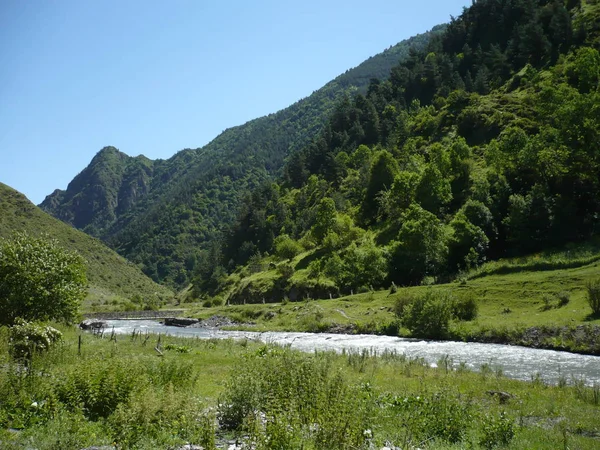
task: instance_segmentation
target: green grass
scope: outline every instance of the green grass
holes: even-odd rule
[[[375,357],[368,352],[344,354],[322,353],[304,354],[284,348],[245,341],[220,341],[161,337],[162,357],[154,350],[159,338],[153,335],[144,345],[145,337],[119,336],[114,340],[82,334],[81,354],[78,353],[78,331],[63,328],[64,341],[46,354],[35,357],[29,371],[20,370],[7,354],[7,333],[0,328],[0,440],[2,448],[75,449],[89,446],[115,443],[121,448],[173,448],[189,442],[214,448],[217,418],[221,424],[215,440],[223,449],[222,439],[249,436],[262,448],[309,449],[368,448],[370,440],[377,449],[388,441],[404,448],[484,448],[486,440],[508,438],[507,448],[564,448],[591,449],[598,447],[600,390],[575,383],[548,386],[539,381],[520,382],[504,378],[501,373],[489,370],[474,374],[444,358],[435,370],[418,360],[391,353]],[[502,403],[488,391],[510,393],[508,401]],[[21,430],[16,433],[6,431],[8,427]]]
[[[25,231],[33,235],[46,234],[55,239],[65,248],[76,251],[82,255],[86,261],[89,286],[89,293],[84,305],[84,310],[105,310],[118,309],[136,294],[148,299],[157,298],[164,300],[172,298],[173,294],[168,288],[158,285],[144,275],[138,267],[123,258],[100,241],[89,236],[50,216],[34,205],[22,194],[5,185],[0,182],[0,237],[9,238],[14,231]]]

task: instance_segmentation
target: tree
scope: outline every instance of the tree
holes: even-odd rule
[[[405,285],[419,283],[425,276],[437,274],[446,263],[447,254],[446,235],[443,225],[436,216],[413,203],[404,215],[402,226],[398,234],[397,241],[392,244],[391,267],[390,277],[394,281]]]
[[[18,317],[30,321],[58,320],[71,323],[76,317],[79,306],[86,294],[86,271],[82,257],[60,247],[57,241],[42,237],[33,237],[23,233],[18,233],[11,240],[1,239],[0,244],[0,324],[12,325]]]
[[[336,218],[336,208],[334,200],[328,197],[324,197],[320,202],[317,209],[315,223],[312,229],[313,236],[314,236],[320,244],[326,235],[331,231],[335,224]]]
[[[421,177],[419,184],[416,189],[416,197],[420,205],[425,209],[437,215],[441,213],[442,208],[451,202],[452,198],[452,191],[450,182],[438,169],[434,164],[430,164],[425,169]]]
[[[395,177],[399,170],[398,165],[392,154],[384,150],[379,153],[371,169],[370,176],[362,208],[364,217],[366,222],[372,221],[377,215],[378,204],[377,199],[380,193],[385,190],[391,188]]]
[[[460,269],[469,268],[478,265],[484,261],[489,243],[489,239],[481,228],[470,222],[464,213],[459,212],[450,223],[452,233],[448,243],[449,252],[448,259],[449,268],[452,270],[456,268]]]

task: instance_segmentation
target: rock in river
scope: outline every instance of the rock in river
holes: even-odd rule
[[[199,319],[178,317],[179,318],[165,318],[164,320],[164,324],[170,326],[186,327],[189,326],[197,324],[200,321],[198,320]]]
[[[107,326],[107,322],[102,320],[94,319],[86,319],[79,324],[79,327],[84,330],[99,329],[105,328]]]

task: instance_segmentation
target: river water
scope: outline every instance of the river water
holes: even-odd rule
[[[600,357],[506,345],[441,341],[426,341],[386,336],[288,332],[256,332],[228,331],[200,328],[182,328],[164,325],[156,321],[148,320],[107,320],[108,329],[114,329],[117,334],[129,334],[134,330],[175,336],[208,339],[212,338],[225,339],[249,339],[282,345],[303,351],[311,352],[315,350],[326,351],[359,351],[367,350],[379,353],[387,351],[405,355],[411,358],[423,358],[428,364],[435,366],[440,359],[446,357],[450,358],[455,366],[463,362],[467,368],[477,371],[486,365],[494,371],[501,370],[504,376],[520,380],[530,380],[537,376],[549,383],[557,383],[561,377],[566,377],[567,381],[582,380],[589,385],[600,384]]]

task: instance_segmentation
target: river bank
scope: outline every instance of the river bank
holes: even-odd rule
[[[216,339],[225,340],[230,339],[259,341],[308,352],[321,351],[334,351],[338,353],[358,353],[367,352],[374,355],[396,354],[409,358],[417,358],[433,366],[439,365],[440,361],[452,368],[462,367],[475,371],[490,370],[499,371],[507,377],[525,381],[538,377],[546,383],[556,384],[569,380],[584,380],[587,385],[600,384],[600,357],[517,346],[509,346],[497,344],[453,341],[436,341],[371,334],[345,334],[272,331],[240,331],[192,327],[167,326],[156,321],[122,320],[107,321],[107,326],[117,334],[134,336],[136,334],[157,334],[209,340]]]

